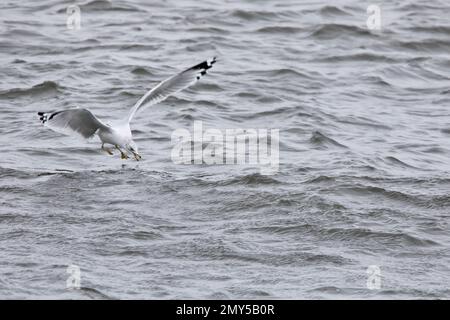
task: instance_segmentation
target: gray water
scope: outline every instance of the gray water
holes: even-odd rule
[[[383,299],[450,298],[449,244],[450,188],[450,5],[448,1],[376,1],[381,9],[381,30],[369,30],[366,24],[369,1],[207,1],[78,1],[81,12],[81,30],[66,29],[67,7],[78,2],[49,0],[37,1],[2,0],[0,6],[0,298],[100,299],[245,298]],[[122,116],[150,88],[169,75],[216,55],[219,61],[199,83],[138,115],[131,125],[144,161],[124,160],[101,151],[99,140],[86,142],[52,132],[40,124],[36,112],[84,106],[106,122]],[[171,133],[180,127],[190,130],[197,119],[207,128],[234,128],[279,129],[280,163],[278,174],[264,176],[256,165],[177,165],[171,161]],[[81,269],[80,290],[66,288],[69,264]],[[367,268],[373,264],[380,269],[380,289],[369,290]]]

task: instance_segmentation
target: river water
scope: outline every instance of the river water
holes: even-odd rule
[[[380,11],[380,31],[367,26],[369,1],[218,1],[143,1],[23,1],[3,0],[0,4],[0,297],[6,299],[165,299],[182,298],[241,299],[401,299],[450,297],[450,249],[450,5],[448,1],[377,1]],[[54,133],[40,124],[36,112],[85,107],[106,122],[119,118],[151,87],[174,73],[216,55],[219,61],[196,85],[139,114],[131,124],[143,161],[124,160],[101,151],[99,140],[84,141]],[[172,133],[178,129],[193,130],[194,121],[201,121],[204,129],[279,129],[279,170],[265,175],[257,165],[177,164],[172,161]],[[80,29],[67,27],[67,8],[76,3],[80,10]],[[79,270],[80,290],[70,289],[74,275],[69,270]]]

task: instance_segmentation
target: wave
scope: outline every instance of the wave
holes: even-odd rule
[[[351,16],[351,14],[343,9],[335,6],[330,5],[326,5],[325,7],[320,8],[319,13],[324,16],[329,17],[334,17]]]
[[[325,40],[330,39],[338,38],[344,36],[348,37],[357,36],[373,37],[377,37],[377,35],[372,33],[367,29],[362,28],[357,26],[347,25],[341,24],[331,23],[329,24],[325,24],[320,26],[313,31],[310,35],[312,37]]]
[[[341,228],[343,227],[326,228],[318,225],[308,224],[300,224],[292,226],[276,226],[254,227],[249,230],[259,232],[263,232],[278,235],[289,235],[303,237],[307,235],[318,237],[322,240],[331,241],[346,241],[353,242],[359,239],[366,241],[379,241],[388,244],[395,244],[412,245],[421,247],[434,246],[439,246],[440,244],[432,240],[416,236],[403,232],[391,232],[377,231],[365,228]]]
[[[115,3],[111,0],[95,0],[84,3],[77,4],[82,12],[108,11],[139,12],[144,10],[131,5],[123,3],[123,2],[119,4]],[[66,12],[67,6],[58,10],[57,12],[60,13]]]
[[[407,162],[402,161],[395,157],[391,156],[387,156],[386,158],[385,156],[385,161],[390,164],[394,165],[398,167],[404,168],[419,169],[421,169],[416,167],[406,163]]]
[[[331,240],[350,241],[354,241],[359,238],[363,239],[366,241],[372,240],[381,241],[381,242],[395,244],[395,243],[407,245],[422,246],[436,246],[440,243],[428,239],[416,237],[404,232],[388,232],[374,231],[369,229],[359,228],[354,228],[350,229],[344,228],[332,228],[330,229],[321,230],[320,233],[324,235]]]
[[[318,131],[315,131],[309,140],[311,144],[321,147],[329,147],[331,146],[343,148],[348,148],[348,147],[330,138]]]
[[[63,88],[53,81],[45,81],[29,88],[17,88],[9,89],[4,91],[0,91],[0,98],[16,98],[24,96],[35,96],[55,94],[59,92]]]
[[[264,70],[249,70],[246,72],[250,75],[252,75],[257,76],[261,78],[270,79],[274,77],[297,77],[307,79],[315,79],[321,75],[316,72],[313,72],[309,73],[303,72],[297,69],[284,67],[286,68],[276,68]]]
[[[366,76],[362,76],[361,79],[372,83],[376,85],[382,86],[385,87],[392,87],[391,83],[390,83],[381,76],[377,75],[370,75]]]
[[[364,52],[362,53],[357,53],[349,54],[345,55],[333,56],[322,58],[315,59],[314,61],[327,62],[376,62],[393,63],[398,61],[398,59],[392,58],[385,55]]]
[[[287,35],[299,33],[306,30],[299,27],[287,26],[269,26],[267,27],[263,27],[255,30],[254,32],[261,33],[271,33],[282,34],[285,36],[289,36]]]
[[[5,32],[2,36],[6,38],[12,37],[16,38],[20,37],[29,38],[34,38],[45,37],[44,35],[37,31],[36,30],[37,28],[33,26],[34,30],[18,29],[11,29]]]
[[[240,9],[236,9],[236,10],[231,11],[231,16],[237,18],[249,21],[256,20],[258,21],[263,20],[276,20],[279,18],[279,14],[275,12],[269,11],[249,11]]]
[[[245,120],[257,119],[261,117],[268,117],[275,116],[279,115],[285,117],[283,116],[289,115],[296,112],[296,108],[288,107],[274,107],[270,109],[257,112],[241,113],[239,116],[240,119]],[[266,99],[270,102],[279,102],[278,100],[267,97]],[[258,102],[265,103],[264,101],[260,101],[258,98]]]
[[[390,126],[374,122],[372,120],[364,118],[359,118],[355,119],[353,118],[349,118],[351,119],[336,120],[340,123],[353,125],[358,126],[374,128],[379,129],[387,130],[391,130],[392,129]]]
[[[82,287],[78,290],[82,295],[86,296],[91,299],[99,300],[110,300],[114,299],[114,298],[96,289],[88,287]]]
[[[138,75],[144,75],[148,76],[149,75],[153,76],[153,74],[145,68],[141,67],[136,67],[131,70],[131,73]]]
[[[231,32],[222,28],[216,27],[206,26],[208,27],[196,27],[188,29],[187,31],[194,32],[205,33],[209,34],[213,33],[214,34],[227,35],[231,34]]]
[[[436,52],[443,53],[448,53],[450,50],[450,41],[446,40],[432,39],[426,39],[418,41],[403,41],[393,44],[401,49],[405,49],[417,52],[436,53]]]
[[[237,184],[244,185],[259,185],[276,184],[280,184],[281,182],[274,178],[266,175],[262,175],[258,173],[254,173],[254,174],[247,175],[236,178],[234,178],[230,180],[219,182],[219,185],[225,186],[228,185],[233,185]]]
[[[432,34],[441,33],[444,35],[446,35],[450,34],[450,26],[441,26],[436,25],[432,26],[418,26],[410,27],[407,29],[413,32],[423,32],[428,34]]]

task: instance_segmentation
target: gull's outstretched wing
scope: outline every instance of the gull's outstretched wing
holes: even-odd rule
[[[131,121],[136,112],[144,108],[158,103],[164,100],[171,95],[188,87],[200,79],[206,72],[216,62],[216,58],[214,57],[181,72],[161,82],[155,87],[145,94],[133,107],[130,111],[128,120]]]
[[[71,109],[59,111],[51,113],[38,112],[41,122],[46,126],[57,132],[69,135],[77,134],[87,139],[93,137],[99,128],[104,128],[108,127],[99,120],[87,109],[76,109]]]

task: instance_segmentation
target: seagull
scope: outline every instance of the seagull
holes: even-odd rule
[[[129,112],[126,118],[119,121],[113,126],[105,123],[100,120],[91,112],[87,109],[81,108],[76,108],[52,112],[37,112],[43,125],[59,133],[70,135],[77,135],[86,139],[90,139],[97,135],[100,139],[102,144],[101,148],[109,154],[113,155],[112,148],[106,148],[104,144],[111,145],[121,153],[121,159],[129,159],[128,153],[131,153],[136,161],[143,159],[138,152],[138,148],[133,139],[130,127],[130,123],[136,113],[150,106],[161,102],[170,96],[192,85],[202,78],[213,65],[217,61],[215,56],[168,78],[160,83],[139,99]]]

